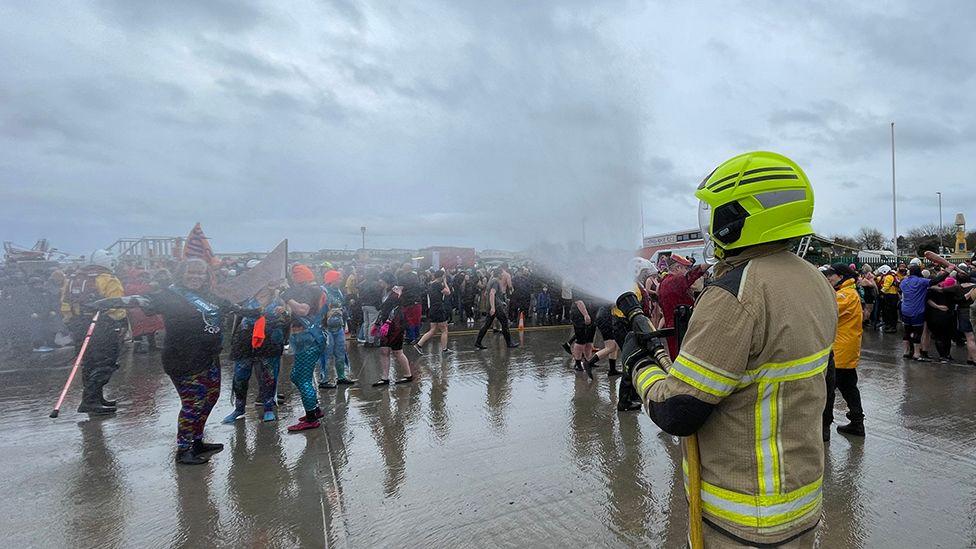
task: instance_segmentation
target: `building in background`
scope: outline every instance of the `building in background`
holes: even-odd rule
[[[656,263],[662,255],[667,256],[675,252],[699,263],[703,262],[704,241],[700,229],[696,228],[673,232],[664,233],[648,236],[643,239],[643,246],[637,254]]]
[[[474,248],[443,246],[433,246],[418,250],[418,256],[423,256],[419,261],[419,267],[424,269],[431,268],[437,269],[440,268],[451,270],[458,266],[465,269],[474,267],[477,257],[476,252]]]

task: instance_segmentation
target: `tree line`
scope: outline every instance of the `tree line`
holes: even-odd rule
[[[899,253],[911,253],[920,256],[926,251],[939,252],[940,234],[940,228],[938,224],[930,223],[911,228],[904,234],[898,236],[898,245]],[[836,244],[853,249],[864,250],[893,250],[891,237],[875,228],[869,227],[862,227],[856,235],[835,234],[829,237]],[[955,225],[946,224],[941,227],[942,244],[945,248],[954,249],[956,238]],[[973,250],[976,245],[976,231],[968,231],[966,235],[967,250]]]

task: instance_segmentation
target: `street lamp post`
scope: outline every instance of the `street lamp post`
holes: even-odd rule
[[[362,249],[365,250],[366,246],[366,240],[365,242],[367,226],[361,226],[362,242]]]
[[[893,222],[893,250],[896,264],[898,259],[897,224],[896,188],[895,177],[895,143],[894,122],[890,122],[891,134],[892,183],[892,200]]]
[[[942,193],[937,191],[939,210],[939,254],[941,255],[943,252],[943,227],[942,204]]]

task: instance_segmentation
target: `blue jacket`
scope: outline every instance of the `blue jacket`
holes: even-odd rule
[[[537,310],[545,310],[550,308],[551,302],[550,295],[546,292],[540,292],[537,296]]]
[[[901,312],[906,317],[916,317],[925,313],[928,288],[939,280],[931,280],[914,275],[910,275],[901,281],[900,286],[902,294],[902,299]]]

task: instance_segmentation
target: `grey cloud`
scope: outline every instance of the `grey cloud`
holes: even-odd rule
[[[156,30],[167,32],[175,28],[201,30],[217,28],[227,32],[238,33],[252,28],[260,22],[263,15],[255,6],[255,2],[243,0],[211,0],[200,2],[193,0],[171,0],[167,2],[156,2],[152,0],[101,0],[96,3],[106,19],[127,30]]]
[[[213,40],[204,40],[194,51],[195,55],[203,59],[210,61],[227,68],[243,72],[258,78],[283,78],[294,74],[294,68],[278,63],[254,53],[241,48],[229,47]]]
[[[792,155],[816,181],[818,223],[839,228],[857,214],[858,224],[885,224],[885,208],[855,208],[850,205],[884,201],[885,178],[889,120],[897,122],[900,171],[907,187],[922,181],[962,181],[964,160],[976,153],[976,118],[967,100],[973,94],[971,33],[958,31],[963,18],[909,2],[893,3],[880,30],[874,7],[744,3],[715,21],[700,17],[701,8],[678,4],[441,2],[369,4],[340,1],[275,3],[200,2],[158,3],[116,1],[6,10],[0,41],[11,68],[0,75],[0,213],[3,237],[25,242],[44,235],[61,247],[85,250],[125,234],[185,234],[196,220],[223,249],[253,249],[289,236],[294,249],[359,245],[359,226],[366,223],[373,244],[402,247],[444,243],[515,249],[539,240],[560,243],[581,239],[584,218],[589,244],[631,246],[643,202],[647,232],[690,227],[695,221],[693,192],[702,176],[718,162],[745,149],[773,149]],[[905,222],[926,217],[921,192],[905,196]],[[959,196],[960,207],[974,206],[968,196]]]

